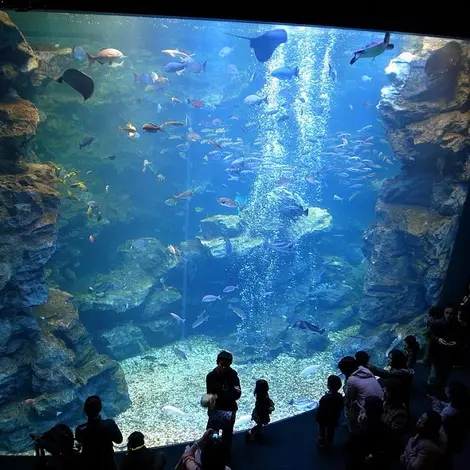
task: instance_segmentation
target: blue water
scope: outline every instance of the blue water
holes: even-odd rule
[[[125,55],[115,68],[74,58],[70,51],[60,66],[79,69],[94,79],[95,93],[86,102],[66,84],[51,83],[38,89],[35,104],[48,117],[38,128],[35,151],[41,161],[51,161],[60,167],[62,208],[57,250],[47,265],[49,286],[73,293],[79,313],[97,349],[115,359],[115,351],[102,345],[101,335],[119,325],[145,326],[144,311],[152,295],[169,287],[179,292],[180,300],[163,306],[158,317],[169,333],[146,340],[149,347],[160,347],[203,334],[232,349],[239,362],[270,361],[279,355],[273,343],[294,341],[288,335],[290,324],[303,320],[326,330],[325,335],[357,325],[366,260],[362,251],[365,230],[373,223],[377,192],[383,180],[392,177],[401,169],[388,144],[376,106],[388,81],[384,69],[401,50],[404,37],[391,35],[395,48],[373,59],[361,59],[350,66],[351,53],[383,37],[383,33],[291,26],[141,18],[42,15],[43,23],[35,25],[20,14],[12,17],[34,43],[52,43],[57,50],[79,46],[92,55],[105,46],[117,49]],[[224,33],[255,37],[275,28],[283,28],[289,37],[265,64],[257,61],[247,41]],[[134,277],[136,272],[152,278],[149,291],[117,315],[112,302],[109,309],[81,310],[82,301],[101,303],[110,296],[126,298],[125,291],[142,280]],[[164,49],[178,49],[189,54],[196,65],[206,62],[204,71],[185,70],[182,75],[164,72],[165,65],[186,56],[171,57]],[[129,273],[128,286],[97,288],[104,278],[110,283],[116,271]],[[219,215],[232,216],[230,223],[238,227],[226,231],[219,221],[210,235],[207,219]],[[299,76],[281,81],[270,74],[279,67],[299,67]],[[147,133],[140,128],[146,123],[160,124],[177,120],[182,126],[165,125],[164,132]],[[136,83],[133,75],[154,72],[164,80],[147,84]],[[224,207],[216,200],[221,197],[247,201],[240,207]],[[268,101],[252,107],[243,101],[253,93]],[[134,124],[141,137],[133,139],[120,126]],[[99,202],[99,214],[86,215],[88,201]],[[154,256],[159,260],[150,271],[136,271]],[[77,145],[89,134],[97,139],[80,151]],[[150,237],[162,244],[154,253],[149,243],[136,240]],[[272,249],[272,245],[281,242],[292,244],[287,252]],[[69,187],[76,181],[84,182],[89,191]],[[303,224],[308,218],[318,229],[308,232]],[[211,303],[201,301],[205,295],[222,296]],[[209,319],[196,327],[191,326],[204,314]],[[203,246],[212,243],[220,247],[212,252]],[[344,292],[344,299],[335,302],[336,292]],[[237,286],[233,292],[222,293],[226,286]],[[309,209],[309,215],[288,212],[292,211]],[[189,198],[173,197],[189,190]],[[183,321],[176,322],[169,314],[177,314]],[[233,252],[225,251],[228,237]],[[224,58],[222,48],[231,48]],[[75,169],[76,176],[64,176]]]

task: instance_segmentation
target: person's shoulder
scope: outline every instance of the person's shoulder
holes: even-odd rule
[[[216,369],[213,369],[213,370],[209,372],[206,376],[206,378],[210,378],[215,376],[217,373]]]

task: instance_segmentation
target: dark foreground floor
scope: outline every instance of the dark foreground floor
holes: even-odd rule
[[[233,448],[233,470],[285,470],[304,469],[327,470],[344,469],[345,459],[340,449],[332,454],[325,455],[317,451],[316,444],[317,433],[313,412],[308,412],[293,418],[271,424],[266,429],[266,442],[263,446],[245,444],[242,433],[235,434]],[[418,416],[429,408],[430,402],[426,397],[423,391],[428,369],[418,367],[415,383],[415,391],[412,401],[412,408],[414,423]],[[0,470],[34,470],[35,459],[28,457],[6,457],[0,459]],[[162,449],[167,457],[166,470],[173,470],[186,445],[176,445]],[[465,450],[455,461],[455,470],[468,470],[470,459],[470,443]],[[466,371],[455,371],[452,378],[464,381],[470,386],[470,373]],[[344,428],[339,428],[337,437],[338,447],[346,441],[347,433]],[[122,458],[122,454],[117,456],[118,462]]]

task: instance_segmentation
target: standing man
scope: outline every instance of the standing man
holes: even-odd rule
[[[236,419],[237,401],[241,395],[240,381],[237,372],[231,368],[233,360],[232,354],[224,350],[219,353],[217,357],[217,367],[206,376],[206,392],[213,396],[208,411],[208,420],[207,429],[211,428],[222,433],[221,437],[226,458],[226,465],[230,466],[231,456],[231,450],[234,424]]]

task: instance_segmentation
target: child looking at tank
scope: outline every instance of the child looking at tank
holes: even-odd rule
[[[252,413],[252,419],[256,424],[253,428],[246,433],[245,437],[247,441],[251,441],[252,439],[263,440],[262,428],[270,422],[270,415],[275,409],[274,403],[270,398],[268,393],[269,391],[269,385],[267,381],[263,379],[256,380],[256,383],[254,393],[256,400],[255,406]]]
[[[330,375],[327,380],[328,391],[320,400],[318,409],[316,415],[316,420],[319,426],[319,431],[318,446],[322,448],[331,448],[334,439],[335,431],[338,425],[340,416],[344,406],[343,397],[339,392],[342,385],[341,379],[335,375]]]

